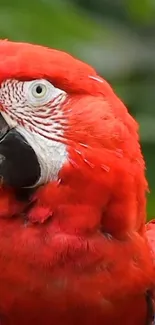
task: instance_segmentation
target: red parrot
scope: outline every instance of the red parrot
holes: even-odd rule
[[[146,226],[146,194],[148,186],[145,176],[145,165],[139,142],[138,125],[128,112],[126,108],[107,82],[99,76],[93,68],[64,52],[36,45],[0,40],[0,177],[1,181],[0,196],[0,325],[144,325],[153,323],[153,294],[155,274],[152,234],[152,226]]]

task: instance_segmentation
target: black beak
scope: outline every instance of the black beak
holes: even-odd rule
[[[0,113],[0,142],[2,140],[4,136],[8,133],[9,129],[9,127],[2,115]]]
[[[25,187],[30,187],[36,184],[40,177],[40,166],[36,155],[34,151],[23,136],[15,129],[10,129],[4,118],[0,115],[0,177],[4,185],[10,186],[16,189],[19,189]]]

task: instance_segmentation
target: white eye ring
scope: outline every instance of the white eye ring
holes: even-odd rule
[[[24,92],[26,96],[26,98],[29,104],[33,106],[42,106],[48,103],[61,94],[64,93],[61,89],[57,88],[56,88],[48,81],[44,79],[40,79],[38,80],[28,81],[24,82]]]

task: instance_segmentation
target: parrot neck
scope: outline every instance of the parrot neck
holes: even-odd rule
[[[11,217],[15,215],[25,215],[28,221],[34,223],[42,223],[51,218],[53,226],[60,228],[64,232],[72,234],[87,235],[93,234],[99,231],[104,234],[111,236],[116,239],[122,239],[135,232],[143,236],[145,221],[145,195],[141,196],[141,200],[138,209],[130,194],[123,190],[123,195],[125,192],[125,199],[121,192],[123,188],[116,188],[113,195],[100,181],[100,177],[98,177],[97,181],[81,180],[79,175],[66,180],[64,176],[57,181],[49,183],[35,190],[33,189],[16,191],[6,188],[0,188],[0,217]]]

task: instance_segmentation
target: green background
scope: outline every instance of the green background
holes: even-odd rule
[[[142,145],[147,164],[147,174],[149,181],[151,192],[148,197],[148,218],[155,217],[155,175],[154,171],[155,161],[155,112],[154,108],[155,100],[155,0],[74,0],[70,1],[62,0],[0,0],[0,38],[6,38],[18,41],[26,41],[43,44],[68,51],[94,66],[100,74],[106,78],[113,86],[117,93],[124,101],[132,115],[134,115],[140,124],[140,132]]]

